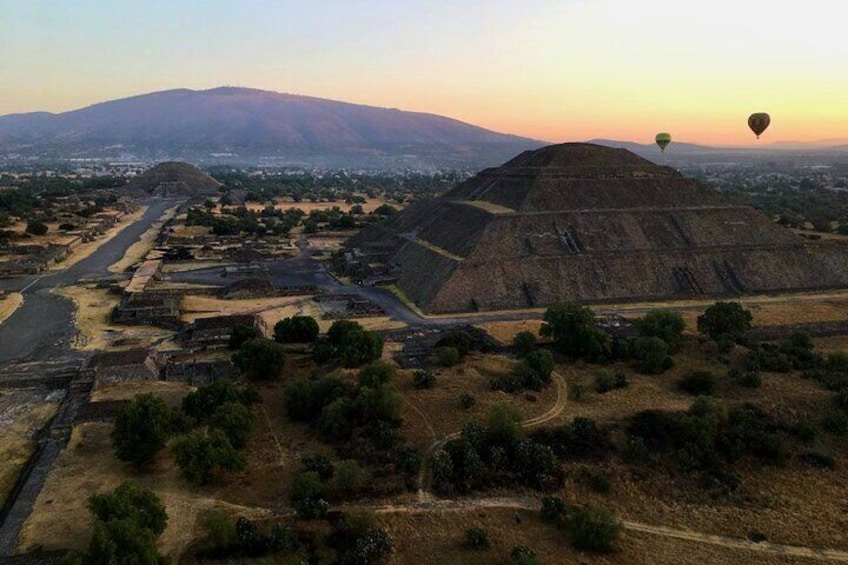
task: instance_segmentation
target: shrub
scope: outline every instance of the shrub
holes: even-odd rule
[[[466,393],[462,393],[460,396],[460,406],[465,410],[472,408],[476,403],[476,399],[473,395]]]
[[[490,548],[490,543],[488,534],[485,530],[478,528],[471,528],[466,530],[465,534],[466,544],[469,548],[476,550],[484,550]]]
[[[285,351],[283,347],[273,341],[264,339],[252,339],[245,342],[232,358],[233,363],[252,380],[270,380],[278,377],[285,363]]]
[[[603,508],[589,507],[575,509],[569,512],[565,521],[565,527],[569,543],[572,547],[580,551],[589,551],[603,553],[612,552],[614,544],[620,534],[621,526],[610,511]]]
[[[442,346],[434,348],[432,355],[432,362],[443,367],[452,367],[459,364],[461,360],[461,355],[457,348],[453,347]]]
[[[678,383],[680,389],[692,395],[710,395],[714,394],[717,388],[717,381],[715,375],[707,371],[690,371],[684,375]]]
[[[614,372],[608,369],[601,369],[595,372],[594,381],[594,387],[596,392],[603,394],[612,390],[627,387],[628,383],[625,373],[622,371],[616,371]]]
[[[535,334],[529,331],[523,331],[516,334],[513,339],[512,344],[514,350],[519,357],[523,357],[535,350],[537,340]]]
[[[544,497],[542,500],[542,504],[540,512],[540,517],[543,522],[556,524],[560,523],[566,510],[565,502],[561,498],[555,497]]]
[[[307,519],[316,518],[320,518],[326,515],[329,505],[323,497],[324,488],[318,473],[311,471],[307,471],[299,474],[296,478],[292,489],[291,500],[296,512],[302,517]]]
[[[468,333],[464,331],[451,331],[436,342],[435,347],[450,347],[456,349],[460,356],[460,357],[464,357],[473,349],[474,343],[474,338]]]
[[[45,235],[48,231],[48,226],[40,221],[31,221],[26,225],[25,232],[27,233],[40,236]]]
[[[669,348],[674,349],[677,345],[685,327],[685,322],[681,314],[677,312],[662,310],[651,310],[643,317],[637,320],[636,324],[640,332],[643,337],[653,337],[660,338],[668,344]]]
[[[821,426],[823,430],[832,435],[839,437],[844,437],[848,436],[848,414],[842,413],[836,413],[824,417],[821,422]]]
[[[611,481],[608,475],[601,473],[589,473],[587,478],[590,488],[595,492],[603,494],[606,494],[610,492],[612,487]]]
[[[582,384],[577,382],[572,382],[568,384],[568,399],[572,401],[579,402],[583,398],[584,394],[584,388]]]
[[[673,363],[668,353],[668,344],[660,338],[654,337],[640,337],[633,341],[632,353],[634,357],[640,361],[639,366],[639,371],[643,373],[652,374],[659,374],[671,367]]]
[[[312,455],[305,455],[301,458],[301,462],[305,470],[317,473],[319,477],[322,481],[327,481],[334,475],[335,467],[327,456],[319,454],[314,454]]]
[[[149,394],[141,394],[135,396],[121,411],[118,415],[111,435],[112,443],[118,458],[139,465],[149,463],[164,446],[173,433],[178,415],[162,399]]]
[[[225,378],[216,380],[209,385],[197,389],[184,397],[182,403],[182,410],[186,416],[198,421],[204,421],[210,417],[218,407],[228,403],[239,403],[247,405],[251,404],[258,400],[256,390],[251,388],[240,391],[233,382]]]
[[[259,337],[258,331],[255,327],[241,325],[243,326],[236,326],[233,330],[228,345],[229,349],[236,350],[240,348],[246,341]]]
[[[539,561],[535,551],[527,546],[521,545],[515,545],[510,553],[510,563],[513,565],[538,565]]]
[[[424,370],[417,370],[413,376],[413,384],[415,389],[430,389],[435,385],[436,379],[435,374],[430,371]]]
[[[317,321],[313,318],[309,316],[292,316],[294,317],[285,318],[276,323],[274,327],[274,340],[280,343],[311,343],[315,342],[319,334],[319,327]]]
[[[154,493],[141,487],[133,481],[125,481],[110,493],[93,494],[88,501],[88,508],[96,519],[105,522],[112,520],[129,520],[152,532],[158,537],[165,529],[168,519],[164,506]]]
[[[763,382],[760,373],[755,370],[743,370],[736,368],[729,370],[728,376],[729,380],[742,387],[749,388],[759,388]]]
[[[204,535],[201,547],[201,553],[213,557],[223,557],[230,553],[238,543],[238,535],[236,529],[236,520],[226,512],[222,511],[212,511],[202,517],[200,523]]]
[[[245,445],[250,434],[253,422],[253,415],[249,408],[240,403],[234,402],[228,402],[218,407],[212,415],[210,419],[210,426],[224,432],[234,448],[241,449]]]
[[[182,438],[175,443],[173,448],[177,465],[190,482],[202,485],[212,482],[223,472],[234,472],[242,469],[246,463],[230,443],[228,437],[220,430],[213,429],[206,433],[198,430]]]
[[[339,462],[336,466],[333,483],[336,490],[345,494],[351,494],[360,491],[364,486],[366,479],[366,472],[356,460],[348,459]]]

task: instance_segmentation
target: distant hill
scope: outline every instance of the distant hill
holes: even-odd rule
[[[0,153],[57,158],[130,156],[139,158],[241,161],[255,161],[260,158],[296,162],[346,161],[354,163],[402,162],[477,166],[495,164],[518,151],[541,146],[542,142],[499,133],[442,116],[367,106],[317,98],[250,89],[225,87],[201,91],[181,89],[142,95],[93,105],[82,109],[56,114],[42,112],[0,116]]]

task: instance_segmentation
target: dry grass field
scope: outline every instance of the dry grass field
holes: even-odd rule
[[[73,345],[77,350],[94,351],[110,348],[122,348],[147,347],[172,335],[170,331],[150,326],[127,326],[111,324],[111,312],[118,303],[118,297],[104,289],[98,289],[94,285],[61,287],[53,292],[75,301],[75,322],[78,332],[73,341]]]
[[[14,292],[12,293],[8,293],[3,300],[0,300],[0,324],[2,324],[8,317],[12,315],[23,302],[23,295],[20,293]]]
[[[485,422],[490,409],[496,404],[504,401],[516,407],[524,420],[544,414],[556,401],[556,387],[552,386],[538,393],[529,391],[525,394],[510,395],[499,391],[492,391],[489,382],[489,378],[509,374],[515,362],[501,356],[470,353],[460,365],[447,369],[436,369],[436,385],[432,389],[416,390],[412,384],[412,371],[406,371],[399,376],[398,383],[405,400],[402,411],[404,421],[403,432],[412,445],[424,449],[434,440],[459,431],[466,422],[473,421]],[[460,405],[460,397],[464,393],[472,395],[477,401],[471,409],[463,410]]]
[[[522,544],[535,550],[542,564],[578,563],[596,565],[606,564],[637,565],[704,565],[735,565],[743,563],[753,565],[795,565],[819,563],[818,560],[793,558],[725,548],[627,531],[622,537],[616,552],[608,555],[597,555],[578,552],[570,548],[563,533],[551,526],[540,521],[535,512],[518,511],[522,523],[516,524],[516,511],[509,509],[470,509],[426,512],[379,513],[377,521],[385,527],[393,538],[394,549],[387,563],[399,565],[414,563],[420,565],[476,565],[482,563],[497,565],[510,565],[510,552],[515,545]],[[473,551],[464,546],[464,532],[470,528],[481,528],[487,531],[492,545],[486,551]]]
[[[19,475],[37,446],[33,435],[39,430],[54,416],[59,400],[42,391],[28,390],[15,390],[0,393],[0,507],[5,502],[6,498],[14,486]]]

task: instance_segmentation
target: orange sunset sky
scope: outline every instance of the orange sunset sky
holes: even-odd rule
[[[771,3],[750,1],[534,0],[517,1],[361,0],[308,1],[228,0],[73,1],[28,0],[23,2],[0,1],[4,31],[0,38],[0,114],[34,111],[64,111],[106,100],[159,90],[237,85],[445,115],[496,130],[551,141],[609,138],[650,142],[657,131],[670,131],[676,140],[705,144],[746,145],[788,140],[807,141],[848,138],[848,6],[829,0]],[[758,143],[745,125],[749,113],[763,110],[772,114],[772,126]]]

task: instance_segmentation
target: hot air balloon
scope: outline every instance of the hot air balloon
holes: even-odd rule
[[[663,153],[665,148],[670,144],[672,139],[670,133],[658,133],[655,138],[655,142],[660,148]]]
[[[766,113],[754,113],[748,117],[748,126],[756,135],[758,139],[761,134],[767,129],[770,123],[770,116]]]

